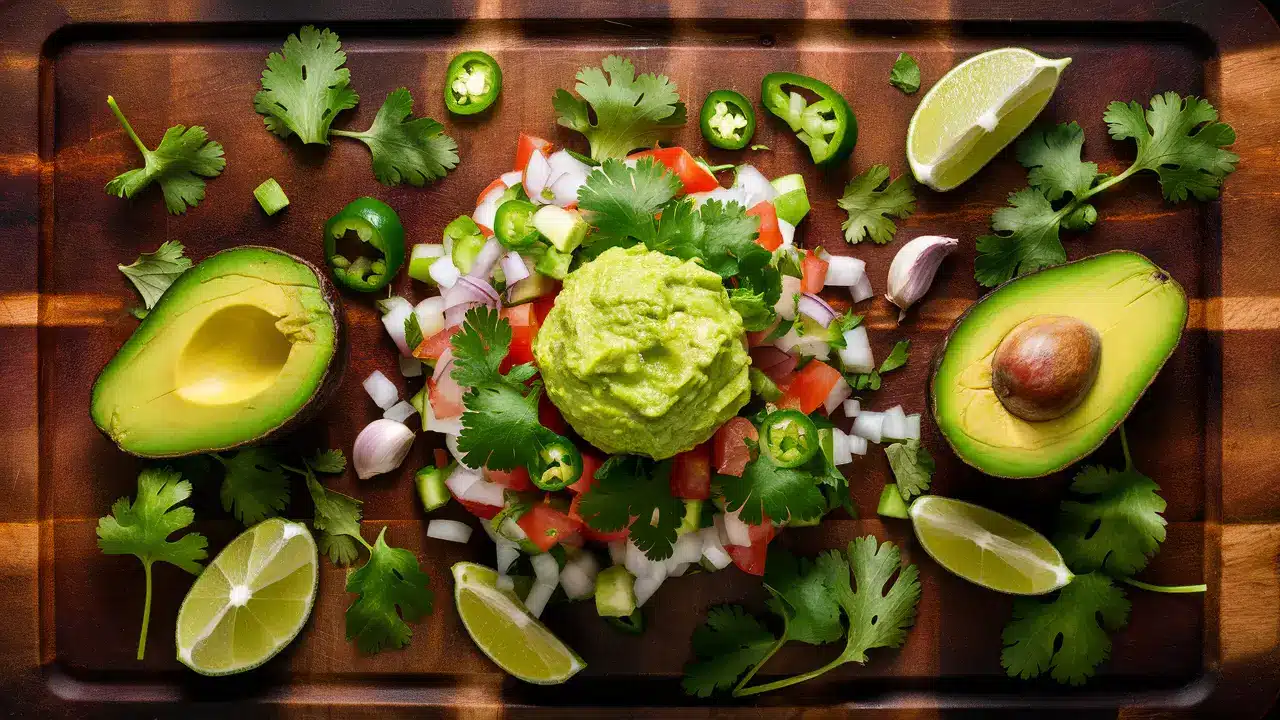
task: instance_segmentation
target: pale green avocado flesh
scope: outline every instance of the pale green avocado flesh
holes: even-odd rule
[[[974,305],[954,326],[942,350],[931,381],[932,407],[937,425],[960,458],[986,474],[1013,478],[1038,477],[1064,468],[1096,449],[1128,414],[1178,344],[1187,319],[1188,305],[1183,289],[1168,274],[1141,255],[1130,252],[1110,252],[1041,271],[1004,284]],[[1036,315],[1063,315],[1078,318],[1095,328],[1101,336],[1101,359],[1097,378],[1079,405],[1057,419],[1029,423],[1007,411],[991,389],[992,358],[1000,342],[1015,326]]]
[[[126,452],[145,457],[173,457],[233,448],[257,440],[284,426],[310,404],[329,377],[339,332],[326,284],[309,264],[282,252],[250,246],[217,253],[184,273],[169,289],[101,373],[92,391],[91,415],[96,425]]]
[[[663,459],[690,449],[709,439],[717,428],[738,412],[749,399],[748,357],[740,315],[731,307],[720,277],[699,265],[637,246],[629,249],[613,248],[569,275],[534,343],[534,353],[550,399],[584,440],[609,453],[629,453]]]

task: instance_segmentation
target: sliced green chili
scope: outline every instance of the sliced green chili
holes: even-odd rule
[[[779,467],[790,468],[801,466],[813,458],[820,450],[820,439],[818,430],[813,420],[803,413],[793,410],[779,410],[769,414],[764,418],[760,432],[760,446]]]
[[[756,126],[756,117],[750,101],[742,94],[732,90],[717,90],[708,95],[702,107],[700,115],[700,124],[703,135],[712,146],[723,149],[736,150],[746,147],[753,136]]]
[[[328,263],[338,283],[352,290],[363,292],[377,291],[389,284],[404,263],[406,257],[404,228],[398,216],[392,208],[377,199],[364,196],[351,202],[326,222],[323,239],[324,251]],[[372,249],[376,254],[375,258],[359,252],[353,259],[339,253],[338,241],[353,232],[358,236],[362,250]]]
[[[462,52],[453,58],[447,69],[444,96],[446,106],[450,112],[460,115],[471,115],[484,111],[494,103],[500,94],[502,85],[502,72],[496,61],[489,54],[479,51]]]
[[[537,243],[540,236],[533,223],[533,216],[538,209],[534,204],[526,200],[509,200],[498,207],[495,217],[494,234],[503,245],[511,249],[530,247]]]
[[[851,154],[857,139],[857,121],[847,102],[838,92],[825,83],[813,78],[789,72],[778,72],[766,75],[762,81],[761,93],[762,103],[774,115],[784,120],[801,141],[808,146],[814,163],[821,165],[840,162]],[[817,97],[817,101],[810,103],[799,89]]]
[[[532,463],[527,467],[532,481],[539,488],[546,491],[558,491],[578,481],[582,474],[583,462],[581,453],[569,440],[559,435],[549,433],[541,440],[538,454]]]

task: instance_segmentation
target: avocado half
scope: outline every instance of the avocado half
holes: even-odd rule
[[[332,285],[315,266],[293,255],[268,247],[243,246],[222,251],[194,266],[176,280],[100,374],[91,393],[91,415],[95,425],[124,451],[142,457],[164,458],[227,450],[268,440],[310,417],[328,401],[339,383],[346,364],[343,309]]]
[[[936,423],[956,454],[965,462],[988,475],[1011,478],[1040,477],[1065,468],[1094,451],[1127,416],[1179,343],[1188,315],[1188,302],[1182,287],[1166,272],[1140,254],[1117,250],[1046,269],[1004,283],[972,306],[956,321],[935,356],[930,382],[931,408]],[[1018,324],[1036,315],[1068,315],[1087,322],[1101,335],[1101,359],[1096,380],[1078,406],[1054,420],[1028,422],[1007,411],[991,388],[992,358],[1003,337]]]

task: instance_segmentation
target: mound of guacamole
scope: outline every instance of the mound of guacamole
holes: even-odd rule
[[[610,249],[570,275],[537,336],[533,349],[549,396],[575,430],[590,443],[611,454],[624,453],[664,459],[690,449],[709,439],[718,427],[736,414],[749,399],[748,364],[741,318],[731,306],[720,277],[696,264],[639,247]]]

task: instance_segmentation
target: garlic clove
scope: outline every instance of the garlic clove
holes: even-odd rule
[[[920,236],[903,245],[892,261],[888,277],[886,299],[900,309],[899,322],[903,319],[908,308],[923,297],[930,288],[941,262],[958,247],[958,239],[939,236]]]
[[[398,468],[407,455],[413,444],[415,433],[402,423],[383,418],[373,421],[360,432],[354,444],[352,455],[352,463],[359,479],[367,479]]]

